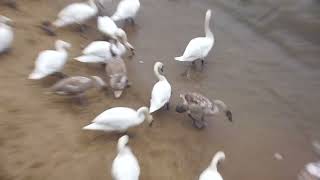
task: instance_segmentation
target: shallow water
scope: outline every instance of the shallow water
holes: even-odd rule
[[[170,112],[164,110],[154,114],[155,124],[151,129],[145,124],[128,131],[132,137],[130,144],[139,161],[141,168],[141,179],[196,179],[207,166],[216,151],[223,150],[226,154],[226,160],[220,168],[222,175],[227,179],[292,180],[296,178],[299,171],[307,162],[314,161],[316,157],[312,149],[311,140],[320,138],[319,110],[317,104],[320,99],[319,64],[312,60],[319,58],[314,54],[300,53],[296,50],[280,43],[253,24],[245,21],[246,14],[239,11],[239,16],[230,11],[231,7],[218,1],[210,1],[172,0],[168,1],[142,0],[142,8],[138,15],[135,27],[125,26],[131,44],[135,45],[136,55],[132,60],[126,60],[129,77],[133,84],[123,95],[121,99],[114,100],[111,90],[105,94],[93,90],[88,95],[89,103],[88,107],[79,107],[65,98],[44,94],[57,79],[49,78],[39,82],[28,81],[27,77],[33,67],[34,60],[38,52],[52,47],[55,39],[60,38],[72,43],[70,57],[74,57],[81,52],[81,48],[93,40],[99,39],[100,35],[95,29],[95,21],[89,22],[91,28],[86,32],[87,39],[80,36],[73,27],[59,30],[58,37],[50,37],[43,33],[37,26],[41,21],[54,18],[57,12],[71,1],[21,0],[19,12],[0,5],[0,11],[14,20],[16,37],[11,54],[1,56],[0,119],[0,177],[5,180],[33,179],[111,179],[110,170],[112,161],[116,154],[116,141],[119,135],[84,131],[80,129],[86,125],[97,115],[108,108],[116,106],[127,106],[135,108],[149,104],[150,92],[156,79],[153,73],[153,65],[157,60],[165,63],[165,74],[174,89]],[[179,92],[194,91],[202,93],[211,99],[221,99],[229,105],[234,115],[234,124],[229,123],[223,115],[209,120],[208,127],[201,131],[193,128],[190,119],[185,115],[174,112],[174,106],[178,103]],[[215,47],[209,55],[203,73],[196,69],[192,71],[191,81],[181,76],[187,65],[173,60],[173,57],[181,55],[185,47],[191,38],[203,35],[203,23],[205,12],[208,7],[213,9],[213,19],[211,23],[216,39]],[[80,64],[70,59],[65,68],[64,72],[70,75],[104,75],[103,70],[100,66]],[[303,38],[303,34],[298,36],[288,35],[285,40],[297,42],[296,37]],[[283,160],[279,161],[274,158],[275,152],[283,155]],[[108,6],[106,14],[112,14],[115,4]],[[311,42],[312,50],[319,49],[319,44]],[[287,25],[288,30],[294,27]],[[308,37],[302,40],[309,42]]]

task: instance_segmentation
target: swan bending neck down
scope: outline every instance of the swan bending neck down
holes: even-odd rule
[[[57,51],[64,52],[66,52],[66,49],[71,47],[71,44],[70,44],[66,42],[61,40],[57,40],[55,43],[55,47]]]
[[[218,163],[224,160],[225,160],[225,153],[221,151],[220,151],[216,153],[213,158],[208,168],[211,170],[217,171],[217,167]]]
[[[157,62],[154,66],[154,72],[157,77],[159,81],[166,80],[165,76],[161,75],[159,71],[162,71],[163,73],[163,63],[159,62]]]
[[[204,25],[205,33],[206,37],[213,39],[214,37],[214,36],[210,28],[210,24],[211,14],[212,14],[210,8],[208,11],[207,9]]]
[[[146,107],[142,107],[137,110],[137,111],[139,119],[138,120],[136,123],[138,124],[142,123],[146,118],[146,120],[149,124],[149,126],[152,126],[153,122],[153,118],[151,114],[150,116],[149,109]]]

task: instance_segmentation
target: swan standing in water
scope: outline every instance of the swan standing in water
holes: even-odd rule
[[[95,3],[94,0],[89,0],[88,3],[74,3],[67,6],[59,12],[58,17],[52,24],[44,21],[43,26],[44,30],[45,30],[51,34],[54,34],[55,29],[63,27],[74,24],[76,24],[80,25],[81,31],[83,31],[83,24],[88,20],[93,17],[97,15],[98,11],[98,8]],[[50,28],[50,24],[51,25],[55,28],[54,29]]]
[[[154,66],[154,72],[157,77],[159,81],[155,84],[152,90],[151,98],[150,103],[150,113],[152,113],[158,110],[165,105],[167,106],[167,109],[169,109],[169,103],[171,95],[171,86],[167,80],[165,76],[161,75],[159,71],[160,69],[163,73],[164,64],[160,62],[156,62]]]
[[[204,128],[206,125],[205,117],[212,116],[219,113],[221,108],[224,112],[228,120],[232,122],[232,114],[230,110],[228,108],[223,101],[219,100],[214,100],[213,103],[207,98],[204,96],[198,93],[186,93],[184,94],[180,94],[180,98],[182,99],[182,103],[179,103],[176,108],[176,112],[182,113],[187,111],[188,115],[193,121],[193,125],[197,128]],[[200,117],[200,120],[199,120],[193,117]]]
[[[203,67],[205,58],[213,47],[215,41],[214,36],[210,29],[211,10],[207,10],[205,20],[205,37],[198,37],[191,40],[187,46],[182,56],[178,57],[175,57],[175,60],[180,61],[192,62],[193,65],[194,61],[200,59]],[[189,78],[190,76],[190,68],[189,66],[185,73]]]
[[[41,79],[45,77],[54,73],[58,73],[62,74],[61,71],[63,68],[66,62],[68,57],[68,53],[67,51],[71,46],[72,45],[68,43],[61,40],[56,40],[55,45],[56,50],[47,50],[40,52],[35,62],[35,67],[33,71],[29,76],[29,79],[38,80],[36,79]]]
[[[120,28],[118,28],[114,21],[109,17],[107,16],[99,16],[97,22],[97,26],[99,31],[105,35],[106,37],[114,39],[120,39],[126,47],[132,51],[132,52],[134,51],[134,47],[128,42],[127,37],[127,36],[124,30]]]
[[[137,159],[131,150],[132,149],[128,146],[127,146],[129,139],[130,138],[126,135],[125,135],[118,139],[117,149],[118,153],[116,157],[113,161],[111,172],[112,176],[114,180],[137,180],[139,179],[140,171],[140,167]]]
[[[80,104],[84,104],[84,102],[85,92],[90,89],[95,87],[101,90],[107,87],[105,83],[100,77],[96,76],[91,76],[91,78],[80,76],[72,76],[74,77],[69,77],[61,80],[59,81],[50,88],[50,91],[58,95],[67,96],[69,96],[75,98],[79,101]]]
[[[220,173],[218,172],[217,167],[218,163],[224,160],[225,158],[225,153],[221,151],[218,151],[214,156],[208,168],[202,172],[199,178],[199,180],[223,180],[223,179]]]
[[[131,20],[132,23],[134,23],[134,19],[136,16],[136,15],[140,8],[140,1],[138,0],[121,0],[118,5],[117,8],[116,12],[112,15],[111,19],[114,21],[127,20]]]
[[[147,107],[142,107],[137,110],[137,111],[133,109],[125,107],[117,107],[109,109],[106,110],[95,118],[90,125],[83,127],[84,130],[88,130],[111,131],[117,131],[121,133],[122,133],[126,132],[128,128],[140,125],[144,120],[148,120],[147,121],[151,127],[153,119],[152,116],[151,116]]]
[[[4,16],[0,16],[0,54],[5,52],[9,50],[12,44],[14,36],[13,31],[11,27],[10,25],[9,27],[9,23],[13,21],[12,20]]]

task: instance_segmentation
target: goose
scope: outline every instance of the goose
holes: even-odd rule
[[[217,167],[218,163],[224,160],[225,158],[225,153],[221,151],[218,151],[214,156],[208,168],[204,170],[201,174],[199,178],[199,180],[223,180],[223,179],[220,173],[218,172]]]
[[[203,67],[204,63],[204,59],[205,59],[212,48],[214,44],[215,40],[214,35],[210,29],[210,23],[211,15],[211,11],[210,9],[206,11],[205,24],[205,37],[198,37],[191,40],[187,46],[182,56],[178,57],[175,57],[175,60],[179,61],[183,61],[190,62],[194,63],[194,61],[200,59]],[[190,66],[185,73],[189,76],[191,76],[189,74]]]
[[[150,113],[152,113],[158,110],[165,105],[167,106],[167,109],[169,109],[169,103],[171,95],[171,86],[165,77],[166,76],[161,75],[159,71],[160,69],[163,73],[164,66],[163,63],[159,62],[156,62],[154,66],[154,72],[157,77],[159,81],[155,84],[152,90],[151,98],[150,103]]]
[[[61,10],[58,14],[58,18],[52,23],[44,22],[43,25],[44,30],[48,31],[50,34],[54,34],[54,29],[64,27],[69,25],[76,24],[80,25],[81,31],[83,31],[83,24],[88,20],[93,17],[97,15],[98,11],[98,8],[95,3],[94,0],[90,0],[86,3],[74,3],[70,4]],[[51,24],[55,28],[53,29],[49,28]]]
[[[112,131],[116,131],[122,133],[126,132],[128,128],[133,127],[134,127],[140,124],[146,119],[149,124],[149,126],[151,126],[153,121],[153,119],[149,112],[148,108],[146,107],[142,107],[137,110],[131,109],[133,108],[123,107],[113,107],[115,108],[108,109],[103,112],[94,119],[91,124],[88,125],[82,128],[85,130],[92,130],[107,131],[105,132]]]
[[[41,79],[47,76],[55,73],[59,73],[62,74],[61,71],[63,68],[67,60],[68,56],[68,54],[67,49],[71,48],[71,44],[67,42],[60,40],[55,41],[55,46],[56,50],[47,50],[40,52],[35,62],[35,67],[32,73],[29,75],[29,79],[31,79],[36,80]]]
[[[134,19],[136,16],[136,15],[140,8],[140,1],[138,0],[121,0],[118,5],[117,8],[116,12],[112,15],[111,19],[114,21],[127,20],[131,20],[132,23],[134,23]]]
[[[109,85],[110,85],[114,93],[114,97],[116,98],[120,98],[124,89],[130,86],[129,82],[128,81],[126,66],[122,58],[118,58],[108,62],[106,66],[106,72],[110,79],[109,81]]]
[[[125,136],[120,137],[118,141],[117,148],[118,153],[116,157],[113,161],[112,166],[111,173],[114,180],[139,180],[140,170],[139,164],[137,159],[131,150],[131,148],[127,145],[129,141],[129,139],[128,135],[123,135]]]
[[[109,37],[113,39],[120,39],[125,46],[132,51],[134,51],[134,47],[127,41],[127,36],[124,30],[120,28],[118,28],[114,21],[111,18],[107,16],[99,16],[97,20],[97,24],[98,30],[102,33],[107,37]]]
[[[205,117],[210,116],[217,114],[221,111],[221,108],[223,110],[228,120],[232,122],[232,114],[230,110],[228,108],[223,101],[219,100],[214,100],[213,103],[206,97],[201,94],[193,92],[189,92],[191,93],[180,94],[180,98],[182,99],[182,103],[179,103],[176,107],[176,111],[180,113],[186,112],[187,110],[188,116],[192,119],[193,123],[193,126],[200,129],[206,126],[206,124]],[[193,117],[196,116],[200,117],[200,121]]]
[[[99,77],[97,76],[91,76],[90,78],[81,76],[71,76],[73,77],[68,77],[61,80],[54,84],[50,89],[51,92],[58,95],[66,96],[70,96],[78,99],[81,104],[83,104],[83,100],[86,91],[94,87],[95,87],[101,90],[105,88],[106,86],[105,82]]]
[[[10,25],[9,27],[9,23],[13,21],[12,20],[4,16],[0,16],[0,54],[8,51],[10,48],[12,44],[14,36],[13,31],[11,27]]]

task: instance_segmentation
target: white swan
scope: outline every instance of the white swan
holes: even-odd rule
[[[116,12],[112,15],[111,19],[115,21],[124,20],[130,19],[133,23],[134,21],[134,17],[135,19],[136,15],[140,8],[140,1],[138,0],[121,0],[118,5],[117,8]]]
[[[29,79],[41,79],[49,75],[57,72],[61,72],[66,62],[68,57],[68,53],[66,49],[69,49],[72,45],[68,43],[61,40],[56,40],[55,45],[56,50],[47,50],[40,52],[35,62],[35,67],[33,71],[29,76]]]
[[[199,178],[199,180],[223,180],[222,176],[221,175],[218,171],[217,168],[217,164],[221,161],[225,159],[225,153],[221,151],[220,151],[216,153],[211,162],[211,163],[207,169],[202,172]]]
[[[99,16],[97,22],[97,24],[98,30],[106,36],[115,39],[120,39],[125,46],[129,49],[133,51],[134,49],[132,45],[127,41],[127,36],[124,30],[120,28],[118,28],[114,21],[109,17],[107,16]]]
[[[109,109],[108,109],[106,110],[95,118],[90,125],[83,127],[83,129],[88,130],[112,131],[125,132],[128,128],[136,126],[140,124],[146,119],[151,127],[153,119],[149,112],[147,107],[142,107],[137,110],[137,111],[133,109],[125,107],[117,107]]]
[[[14,36],[12,28],[8,25],[12,20],[4,16],[0,16],[0,54],[6,51],[11,47]]]
[[[75,58],[74,59],[80,62],[89,63],[105,63],[111,60],[115,57],[117,56],[121,56],[126,53],[126,49],[124,45],[118,41],[114,44],[106,41],[95,41],[91,43],[82,51],[83,55]]]
[[[120,138],[119,138],[117,146],[118,153],[116,157],[113,161],[111,172],[114,180],[138,180],[139,178],[140,173],[140,169],[138,161],[134,154],[132,153],[131,149],[127,145],[129,138],[127,135],[125,135]]]
[[[169,103],[171,95],[171,86],[165,77],[159,73],[159,71],[160,69],[163,73],[163,65],[161,62],[157,62],[154,66],[154,72],[157,77],[159,81],[155,84],[152,90],[151,98],[150,103],[150,113],[157,111],[159,109],[165,105],[167,105],[167,110],[169,107]]]
[[[58,28],[73,24],[77,24],[81,25],[89,19],[93,17],[98,13],[98,9],[94,1],[95,0],[89,0],[88,3],[74,3],[67,6],[59,12],[57,20],[56,20],[52,23],[54,27]]]
[[[192,62],[200,58],[203,66],[204,60],[204,59],[208,54],[212,48],[214,44],[215,41],[214,36],[210,29],[209,24],[211,17],[211,10],[207,10],[205,20],[205,37],[198,37],[191,40],[187,46],[185,50],[183,55],[179,57],[175,57],[175,60],[180,61],[185,61]]]

